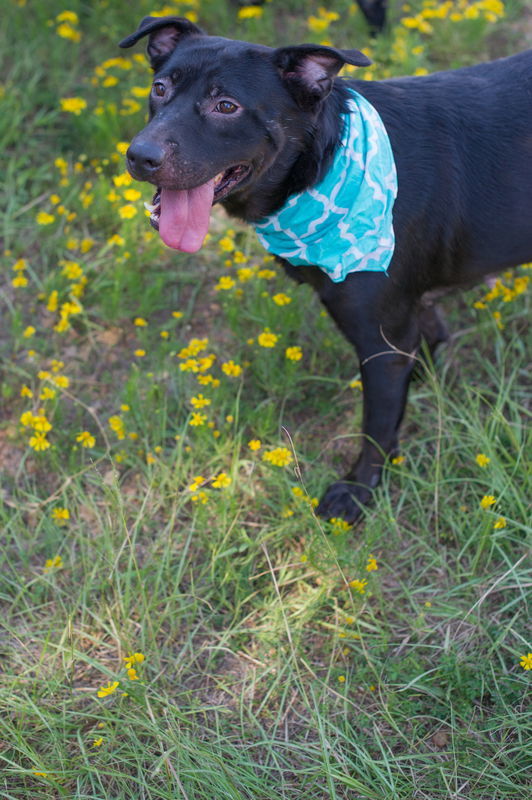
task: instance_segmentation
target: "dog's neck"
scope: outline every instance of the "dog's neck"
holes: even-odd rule
[[[271,214],[283,206],[289,196],[300,192],[319,182],[329,168],[341,138],[341,115],[347,112],[347,87],[341,80],[337,80],[330,95],[323,101],[311,124],[305,119],[297,131],[290,131],[286,144],[272,165],[255,181],[231,195],[222,203],[229,214],[240,218],[248,222],[255,222]]]

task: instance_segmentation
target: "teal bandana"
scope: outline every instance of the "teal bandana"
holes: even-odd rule
[[[341,142],[329,171],[318,184],[298,194],[292,195],[281,209],[254,225],[263,246],[270,252],[285,259],[294,266],[309,265],[319,266],[333,282],[342,282],[349,273],[361,271],[386,271],[393,254],[395,240],[392,219],[392,210],[397,191],[397,175],[392,151],[385,127],[375,108],[358,93],[350,89],[349,113],[343,115],[344,127]]]

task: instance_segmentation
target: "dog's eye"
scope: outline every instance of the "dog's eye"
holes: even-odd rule
[[[220,113],[225,114],[233,114],[238,110],[238,106],[234,103],[230,101],[225,100],[219,102],[216,106],[214,110]]]
[[[166,89],[166,88],[163,82],[158,81],[153,84],[153,92],[156,96],[161,97],[163,97],[165,93]]]

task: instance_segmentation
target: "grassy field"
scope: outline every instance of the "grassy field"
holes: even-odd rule
[[[177,255],[164,247],[146,221],[142,204],[152,193],[126,175],[123,152],[143,122],[150,74],[139,46],[124,54],[116,45],[150,11],[185,14],[210,31],[274,45],[310,41],[362,47],[376,62],[363,76],[373,78],[453,67],[524,49],[531,20],[521,2],[417,2],[393,6],[389,31],[372,41],[359,11],[349,0],[334,0],[327,12],[308,0],[288,0],[241,12],[230,1],[197,0],[154,7],[151,3],[6,1],[0,40],[2,63],[0,132],[5,198],[1,262],[0,573],[0,795],[7,800],[65,798],[89,800],[296,800],[433,800],[437,799],[522,800],[530,796],[530,718],[526,704],[532,664],[526,626],[530,582],[527,449],[526,322],[530,309],[527,265],[505,275],[494,288],[483,286],[444,301],[453,336],[434,371],[413,386],[402,434],[402,456],[388,465],[374,504],[356,529],[314,517],[315,499],[352,459],[360,431],[361,395],[356,360],[308,288],[294,286],[259,246],[253,231],[215,211],[208,245],[196,256]]]

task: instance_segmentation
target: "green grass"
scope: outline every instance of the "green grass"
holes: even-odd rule
[[[149,81],[149,70],[137,59],[101,66],[122,53],[115,46],[153,6],[102,2],[69,4],[79,16],[79,43],[57,36],[61,3],[10,3],[0,37],[2,68],[0,131],[5,198],[1,271],[0,561],[0,791],[4,798],[273,800],[460,798],[518,800],[529,797],[527,696],[530,674],[518,662],[531,648],[527,635],[530,565],[527,360],[528,269],[503,276],[504,289],[488,295],[484,308],[473,307],[489,290],[484,286],[444,301],[453,337],[423,381],[413,385],[401,439],[404,462],[390,465],[362,525],[349,532],[314,517],[311,501],[349,464],[360,440],[361,396],[355,358],[308,288],[292,285],[263,253],[250,230],[215,213],[209,243],[197,256],[176,255],[162,247],[142,216],[140,199],[129,201],[123,192],[144,186],[114,185],[125,169],[117,148],[142,126],[146,111],[122,104]],[[430,19],[430,35],[400,25],[401,9],[394,6],[390,31],[371,43],[359,12],[342,0],[333,3],[341,18],[320,34],[308,30],[307,19],[319,6],[298,0],[268,4],[262,19],[238,21],[232,4],[204,0],[191,7],[206,30],[271,44],[322,40],[371,49],[374,77],[456,66],[522,49],[519,30],[523,5],[507,3],[505,19],[490,23],[484,7],[476,20]],[[42,409],[51,426],[48,449],[37,453],[28,443],[36,431],[19,420]],[[209,339],[195,357],[216,356],[202,373],[181,370],[191,339]],[[64,97],[83,97],[88,106],[79,116],[59,110]],[[262,455],[281,446],[292,459],[285,467],[266,462]],[[124,656],[144,653],[134,681],[126,673]],[[27,286],[13,286],[15,262],[25,258]],[[279,337],[274,347],[261,347],[257,338],[267,327]],[[61,303],[80,303],[61,331]],[[118,680],[121,685],[108,697],[97,697],[98,688]],[[139,212],[123,220],[118,210],[130,202]],[[302,360],[287,360],[285,349],[301,346]],[[87,449],[75,438],[85,430],[95,439]],[[228,376],[221,366],[231,360],[243,369]],[[190,399],[200,394],[212,402],[197,410]],[[42,210],[55,218],[48,226],[36,223]],[[202,425],[192,426],[194,412],[207,415]],[[492,494],[496,502],[484,510],[479,501]],[[283,306],[272,299],[281,292],[292,300]],[[475,460],[480,452],[491,460],[482,468]],[[58,555],[62,566],[45,566]],[[53,518],[63,508],[69,519]]]

